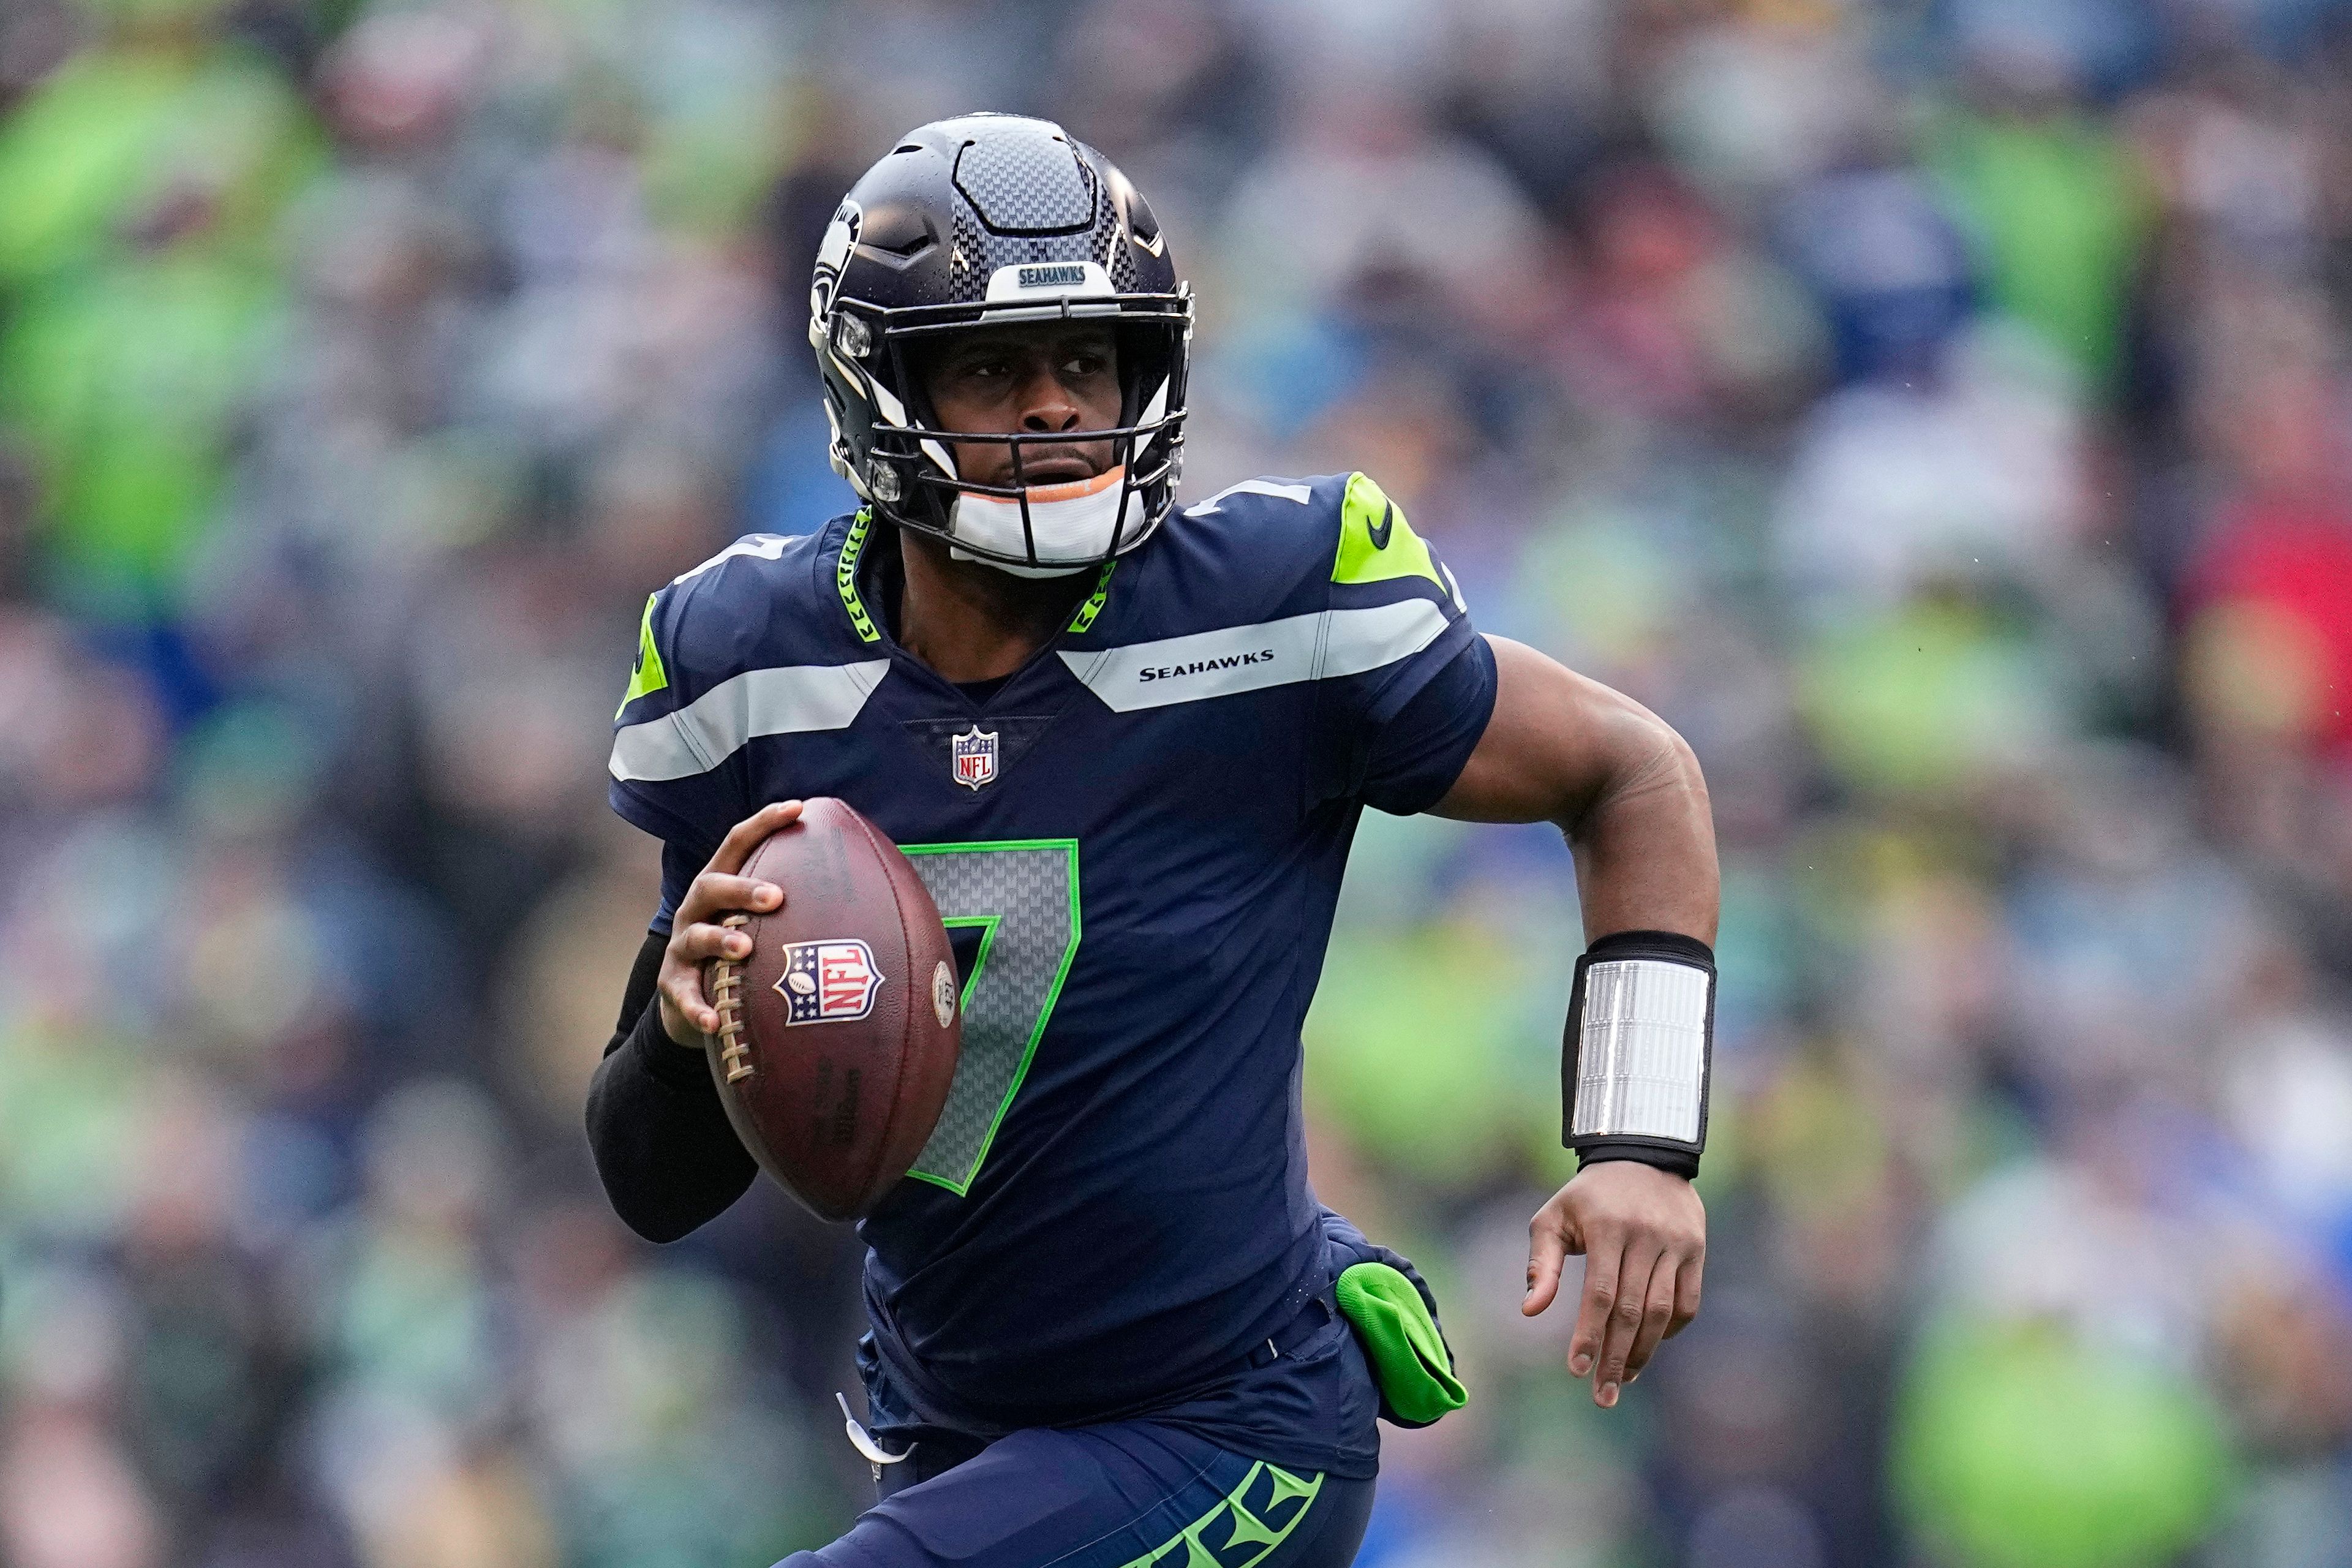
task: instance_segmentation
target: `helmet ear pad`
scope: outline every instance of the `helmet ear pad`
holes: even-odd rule
[[[822,396],[829,424],[831,465],[867,506],[892,521],[943,532],[950,526],[946,500],[930,485],[919,482],[919,470],[927,466],[951,484],[957,478],[951,448],[940,442],[922,439],[920,433],[937,427],[920,376],[909,374],[899,345],[877,341],[879,334],[866,327],[867,353],[854,357],[841,353],[840,331],[811,326],[822,369]],[[865,320],[845,305],[835,311],[835,321]]]

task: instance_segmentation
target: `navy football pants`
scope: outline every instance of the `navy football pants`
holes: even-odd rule
[[[843,1537],[815,1552],[795,1553],[777,1568],[1349,1568],[1363,1536],[1376,1483],[1297,1473],[1238,1456],[1178,1428],[1147,1419],[1076,1428],[1021,1430],[947,1468],[890,1491]],[[908,1468],[926,1458],[919,1447]]]

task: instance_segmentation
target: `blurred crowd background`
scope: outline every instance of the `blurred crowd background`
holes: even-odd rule
[[[16,1568],[751,1568],[831,1537],[868,1494],[831,1404],[851,1380],[857,1248],[767,1187],[687,1244],[649,1248],[611,1219],[586,1159],[581,1098],[656,898],[655,848],[604,809],[606,733],[646,591],[748,531],[803,531],[841,509],[803,336],[808,266],[840,192],[908,125],[980,106],[1056,115],[1148,191],[1201,298],[1189,492],[1255,474],[1371,471],[1448,558],[1478,619],[1639,696],[1692,739],[1711,777],[1727,877],[1706,1310],[1611,1415],[1567,1380],[1564,1318],[1518,1319],[1525,1220],[1559,1179],[1557,1040],[1578,933],[1567,856],[1550,833],[1368,820],[1308,1046],[1318,1185],[1436,1279],[1474,1402],[1432,1432],[1393,1438],[1365,1564],[1384,1568],[2344,1568],[2352,1563],[2352,8],[2326,0],[4,0],[0,50],[0,1562]]]

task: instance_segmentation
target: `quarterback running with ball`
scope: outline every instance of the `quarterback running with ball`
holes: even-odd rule
[[[1049,121],[977,114],[914,130],[848,192],[816,257],[810,328],[833,427],[832,458],[863,504],[798,536],[748,536],[651,596],[611,756],[614,808],[662,841],[663,896],[587,1108],[599,1171],[618,1213],[650,1239],[676,1239],[725,1210],[754,1179],[705,1067],[703,964],[750,946],[723,919],[793,897],[740,874],[750,849],[816,795],[842,797],[910,852],[954,939],[964,980],[962,1050],[945,1111],[909,1174],[863,1223],[866,1424],[849,1423],[881,1494],[846,1535],[787,1568],[1339,1568],[1353,1560],[1375,1489],[1378,1417],[1424,1425],[1466,1397],[1419,1275],[1316,1200],[1302,1142],[1300,1028],[1318,977],[1350,841],[1363,809],[1559,826],[1574,847],[1585,931],[1564,1047],[1565,1132],[1580,1170],[1533,1219],[1524,1311],[1550,1306],[1570,1252],[1587,1259],[1568,1363],[1604,1407],[1698,1308],[1706,1222],[1692,1185],[1705,1136],[1718,880],[1705,785],[1688,747],[1644,709],[1521,646],[1475,632],[1450,572],[1368,474],[1255,480],[1178,506],[1192,307],[1165,232],[1120,172]]]

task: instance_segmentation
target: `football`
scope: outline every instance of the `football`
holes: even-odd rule
[[[812,1211],[831,1221],[862,1217],[905,1175],[936,1125],[953,1077],[960,1048],[959,983],[951,948],[932,899],[893,842],[837,798],[808,799],[800,819],[771,835],[753,851],[742,875],[774,882],[785,894],[780,910],[728,917],[754,944],[747,959],[710,964],[708,992],[721,1026],[706,1043],[709,1064],[730,1123],[761,1166]]]

